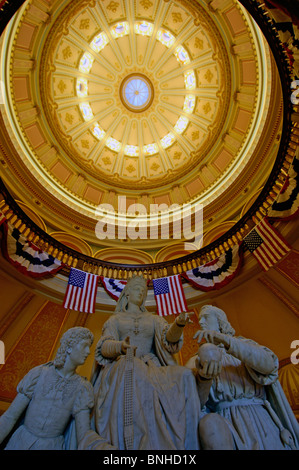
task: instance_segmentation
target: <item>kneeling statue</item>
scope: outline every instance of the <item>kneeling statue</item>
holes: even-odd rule
[[[200,348],[213,345],[222,350],[221,371],[213,381],[205,407],[206,416],[216,413],[227,421],[234,443],[234,448],[240,450],[270,450],[299,449],[299,425],[282,389],[278,379],[278,358],[270,349],[244,337],[235,336],[235,332],[228,320],[224,311],[212,305],[204,305],[200,311],[199,322],[201,329],[195,335],[199,343],[206,341]],[[198,361],[196,355],[192,361]]]
[[[25,416],[23,422],[17,428],[10,438],[5,448],[7,450],[53,450],[76,449],[85,436],[90,430],[90,414],[94,404],[93,389],[90,382],[76,373],[77,366],[83,365],[90,352],[90,347],[93,342],[93,335],[87,328],[79,327],[74,327],[65,332],[61,339],[61,343],[54,361],[35,367],[28,372],[18,385],[17,390],[18,394],[8,409],[0,418],[0,444],[9,435],[21,417]],[[66,444],[65,434],[70,420],[75,424],[75,432],[70,432],[68,436],[75,435],[72,439],[66,439],[70,444]]]

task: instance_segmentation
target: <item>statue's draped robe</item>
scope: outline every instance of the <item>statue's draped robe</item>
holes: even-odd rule
[[[190,370],[177,364],[173,356],[181,348],[182,340],[175,343],[169,343],[166,339],[166,335],[169,325],[163,318],[146,312],[141,313],[138,318],[128,312],[114,314],[104,325],[103,332],[96,349],[96,359],[102,368],[95,384],[95,427],[99,435],[119,449],[126,449],[125,430],[125,408],[124,397],[131,393],[132,405],[132,419],[133,425],[131,431],[132,449],[156,450],[160,449],[167,450],[199,449],[198,425],[201,414],[199,397],[195,377]],[[105,341],[123,341],[128,335],[130,339],[130,344],[137,346],[136,354],[132,360],[132,364],[128,364],[127,358],[123,354],[117,359],[105,358],[102,354],[102,346]],[[126,374],[127,368],[132,366],[132,389],[127,390]]]
[[[228,422],[238,449],[255,450],[276,450],[289,448],[283,445],[280,435],[280,428],[284,427],[290,430],[295,440],[295,444],[298,449],[299,426],[283,392],[278,380],[278,359],[271,350],[252,341],[241,337],[230,337],[230,348],[223,354],[221,374],[213,382],[206,407],[207,411],[216,412],[225,418]],[[262,373],[263,369],[269,369],[268,363],[273,364],[272,372]]]

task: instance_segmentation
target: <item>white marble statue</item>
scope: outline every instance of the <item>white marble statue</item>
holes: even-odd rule
[[[192,370],[177,364],[174,356],[181,348],[183,341],[182,333],[188,318],[187,314],[180,314],[171,325],[162,317],[149,313],[144,306],[147,294],[146,280],[139,275],[129,280],[118,301],[115,313],[106,322],[103,328],[102,335],[96,347],[96,360],[100,367],[100,371],[95,383],[95,428],[98,434],[118,449],[153,450],[185,450],[202,448],[201,435],[205,436],[204,440],[208,448],[232,448],[229,431],[220,435],[222,440],[217,439],[216,428],[220,430],[226,426],[225,422],[216,414],[203,421],[201,427],[201,401],[206,402],[212,378],[219,373],[221,356],[217,347],[211,346],[214,351],[212,361],[208,360],[198,372],[196,378]],[[213,436],[213,442],[209,441],[209,436]]]
[[[242,450],[266,450],[299,449],[299,426],[278,380],[278,360],[274,353],[266,347],[262,346],[251,340],[241,337],[237,337],[224,312],[220,309],[211,305],[206,305],[200,310],[199,322],[201,329],[195,335],[199,343],[203,340],[222,349],[222,367],[220,373],[213,381],[205,408],[207,413],[214,412],[225,418],[229,425],[234,441],[234,448]]]
[[[77,448],[77,443],[81,441],[90,429],[90,414],[94,404],[93,389],[90,382],[76,373],[77,366],[82,365],[90,353],[90,347],[93,341],[93,335],[87,328],[75,327],[68,330],[61,338],[61,343],[54,361],[36,367],[29,371],[18,385],[17,390],[18,394],[8,409],[0,418],[0,443],[8,436],[20,418],[24,415],[22,422],[9,439],[5,449],[10,450],[62,450],[67,448],[64,434],[71,418],[74,418],[75,426],[75,440],[72,448]]]

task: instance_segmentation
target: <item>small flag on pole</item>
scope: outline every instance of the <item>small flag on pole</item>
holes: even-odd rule
[[[265,218],[253,229],[245,236],[243,240],[245,244],[260,264],[264,271],[266,271],[284,257],[291,249],[290,245],[287,243],[275,228],[271,226],[267,219]]]
[[[178,314],[182,312],[187,312],[188,310],[185,297],[181,280],[180,275],[175,275],[167,277],[153,280],[154,292],[157,305],[158,313],[161,316],[165,316],[173,314]]]
[[[68,284],[65,295],[63,307],[86,313],[94,313],[95,309],[95,305],[98,282],[98,276],[93,274],[84,272],[74,268],[71,268]]]

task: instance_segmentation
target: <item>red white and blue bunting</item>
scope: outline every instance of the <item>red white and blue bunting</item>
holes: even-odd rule
[[[111,297],[115,300],[117,301],[121,293],[127,282],[126,280],[119,280],[102,276],[100,276],[100,279],[103,286],[105,290],[109,295]]]
[[[214,260],[203,265],[183,273],[182,276],[196,288],[205,291],[220,289],[232,281],[239,271],[242,263],[242,252],[239,244],[234,246]]]
[[[292,73],[294,79],[299,77],[299,15],[298,0],[265,0],[265,5],[270,17],[272,20],[274,25],[277,30],[281,43],[288,57]]]
[[[40,279],[47,277],[54,276],[63,266],[61,262],[47,253],[41,250],[22,235],[18,229],[2,218],[1,218],[0,222],[3,233],[2,244],[1,242],[2,253],[5,259],[11,263],[16,269],[27,276]]]
[[[285,220],[290,219],[298,215],[299,211],[299,147],[298,145],[295,156],[291,165],[288,172],[288,175],[280,193],[268,211],[267,216],[273,218],[280,218]]]

